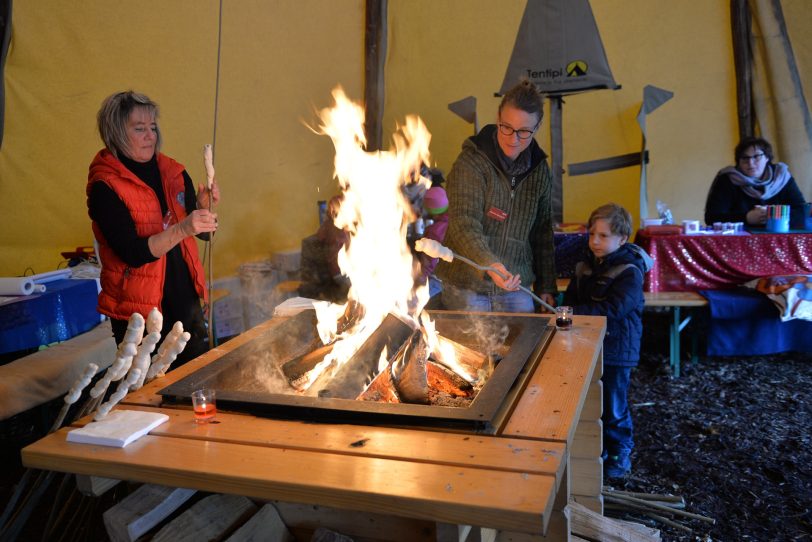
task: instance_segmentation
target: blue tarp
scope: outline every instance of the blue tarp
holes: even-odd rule
[[[56,342],[61,342],[91,329],[99,324],[100,316],[96,310],[97,300],[97,282],[91,279],[65,279],[46,283],[47,291],[42,294],[33,294],[18,301],[0,306],[0,354],[34,348]]]
[[[790,351],[812,352],[812,322],[805,320],[794,320],[782,322],[775,304],[762,293],[744,289],[732,290],[704,290],[700,293],[709,300],[710,322],[707,337],[707,354],[713,356],[752,355],[764,355]]]

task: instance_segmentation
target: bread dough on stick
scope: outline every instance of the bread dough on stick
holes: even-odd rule
[[[415,249],[420,252],[422,252],[432,258],[440,258],[447,262],[452,262],[454,258],[454,254],[452,250],[444,246],[435,240],[423,237],[419,239],[415,242]]]
[[[209,143],[204,146],[204,165],[206,173],[207,181],[207,188],[211,189],[213,181],[215,176],[215,172],[213,164],[213,154],[212,147]]]

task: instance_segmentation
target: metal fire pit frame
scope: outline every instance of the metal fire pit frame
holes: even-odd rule
[[[269,349],[283,337],[299,334],[303,326],[315,325],[315,311],[305,311],[250,341],[214,360],[204,367],[158,392],[168,402],[189,402],[192,391],[206,387],[216,389],[219,408],[269,417],[318,422],[399,425],[426,427],[451,427],[483,433],[498,433],[503,420],[513,408],[513,402],[525,386],[526,380],[540,359],[554,331],[547,318],[534,316],[436,311],[430,313],[440,334],[477,351],[476,337],[463,331],[473,324],[498,327],[507,325],[510,331],[506,341],[509,347],[488,380],[468,407],[455,407],[398,403],[384,403],[336,398],[303,396],[298,394],[258,392],[224,388],[220,383],[227,380],[235,365],[256,365],[258,354]]]

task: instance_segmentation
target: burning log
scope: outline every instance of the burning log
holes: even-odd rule
[[[427,371],[427,347],[421,331],[416,330],[398,351],[390,365],[391,378],[399,395],[405,403],[429,404],[429,395]]]
[[[333,349],[333,343],[319,347],[312,351],[287,362],[282,365],[282,371],[291,386],[300,391],[305,391],[307,383],[311,381],[310,374],[324,359]]]
[[[438,345],[431,354],[431,359],[444,366],[456,375],[460,375],[469,382],[484,381],[493,373],[495,363],[492,356],[488,356],[465,346],[443,336],[438,336]]]
[[[386,369],[382,370],[367,388],[358,396],[356,400],[391,403],[406,403],[458,407],[467,406],[475,394],[475,388],[461,376],[451,370],[430,361],[426,357],[427,347],[420,332],[416,330],[391,359]]]
[[[363,306],[356,300],[350,299],[347,303],[344,312],[337,322],[337,334],[340,334],[350,330],[364,318],[366,312]]]
[[[374,375],[378,372],[379,361],[385,348],[387,352],[394,352],[407,340],[414,330],[413,326],[393,315],[389,314],[352,357],[334,371],[334,375],[325,374],[318,379],[327,382],[322,386],[318,380],[311,388],[317,390],[320,397],[355,399]]]
[[[387,403],[400,403],[401,401],[397,393],[391,377],[391,372],[388,367],[376,376],[372,382],[357,398],[357,400]]]

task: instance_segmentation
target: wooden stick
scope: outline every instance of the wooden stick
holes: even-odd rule
[[[685,505],[684,497],[676,495],[650,494],[649,493],[633,492],[617,490],[604,486],[603,490],[604,494],[619,495],[623,495],[647,500],[664,501],[679,503]]]
[[[614,495],[620,497],[633,497],[649,501],[661,502],[667,506],[672,506],[667,503],[673,503],[674,508],[685,508],[685,498],[680,495],[660,495],[656,493],[639,493],[635,491],[621,491],[617,489],[607,489],[603,488],[603,495]]]
[[[604,493],[605,499],[615,503],[626,504],[631,507],[645,510],[648,507],[695,519],[715,524],[715,519],[662,505],[656,504],[645,500],[632,497],[623,497]]]
[[[645,512],[646,515],[653,519],[662,523],[670,526],[684,531],[688,533],[692,533],[693,532],[691,528],[678,522],[671,520],[660,515],[649,512]]]

